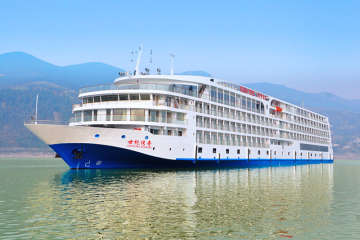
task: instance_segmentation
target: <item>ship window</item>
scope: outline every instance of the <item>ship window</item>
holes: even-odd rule
[[[246,107],[246,99],[243,95],[241,98],[241,104],[243,109],[247,108]]]
[[[126,94],[120,94],[119,97],[120,102],[121,101],[128,100],[128,95]]]
[[[84,112],[84,121],[92,121],[92,110],[87,110],[85,111]]]
[[[107,109],[106,112],[106,121],[110,121],[111,119],[111,109]]]
[[[226,149],[226,154],[229,154],[229,149]]]
[[[168,130],[167,133],[167,135],[171,136],[172,134],[172,130]]]
[[[80,122],[81,120],[81,116],[82,112],[80,111],[76,111],[75,113],[74,111],[74,116],[75,122]]]
[[[100,96],[95,96],[94,98],[94,102],[100,102]]]
[[[202,153],[202,147],[199,147],[198,149],[198,153]]]
[[[274,155],[276,155],[276,151],[274,151]]]
[[[85,104],[87,103],[87,98],[83,98],[82,100],[84,105]]]
[[[126,121],[127,119],[127,109],[113,109],[113,120],[116,121]]]
[[[95,110],[93,111],[94,121],[97,121],[97,110]]]
[[[158,122],[159,120],[159,111],[153,110],[149,110],[150,122]]]
[[[261,153],[260,149],[259,151],[258,149],[258,155],[262,154]]]
[[[237,149],[237,154],[240,154],[240,149]]]
[[[150,133],[155,134],[153,135],[158,135],[159,133],[159,129],[150,129]]]
[[[247,98],[247,110],[251,110],[251,99]]]
[[[224,92],[224,104],[229,105],[229,92],[225,91]]]
[[[213,153],[216,153],[216,148],[213,148]]]
[[[139,100],[139,95],[137,94],[130,94],[130,100]]]
[[[178,136],[182,136],[182,131],[178,131]]]
[[[93,103],[93,97],[88,97],[87,99],[87,103]]]
[[[105,96],[101,96],[101,100],[104,102],[109,101],[117,101],[118,99],[118,95],[103,95]]]
[[[223,103],[223,90],[219,89],[218,90],[218,99],[217,99],[219,103]]]
[[[269,151],[267,151],[266,154],[269,155]]]
[[[235,95],[233,94],[231,94],[230,99],[230,104],[231,106],[235,106]]]
[[[150,100],[150,95],[148,94],[142,94],[140,95],[141,99],[142,100]]]
[[[145,110],[143,109],[131,109],[130,112],[130,120],[133,121],[145,121]]]
[[[216,102],[217,98],[217,92],[215,87],[211,87],[211,101],[212,101]]]

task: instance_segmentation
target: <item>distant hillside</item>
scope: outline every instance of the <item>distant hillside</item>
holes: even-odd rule
[[[31,55],[21,52],[11,52],[11,53],[0,54],[0,87],[7,87],[32,82],[49,82],[57,84],[64,87],[77,89],[86,85],[92,85],[110,83],[118,76],[118,72],[125,71],[121,69],[104,63],[92,62],[74,65],[65,66],[63,67],[54,65],[39,59]]]
[[[64,121],[69,119],[71,115],[71,107],[73,103],[77,102],[77,93],[73,90],[68,89],[47,83],[35,83],[12,89],[10,88],[6,88],[0,89],[0,152],[5,149],[10,148],[35,148],[33,147],[48,148],[45,144],[40,141],[24,127],[24,121],[29,120],[34,115],[35,105],[35,98],[36,94],[39,94],[39,102],[38,106],[39,110],[38,115],[38,119],[46,119],[60,121]]]
[[[309,108],[314,110],[329,111],[347,111],[360,113],[360,100],[348,100],[330,93],[308,93],[293,89],[287,87],[282,85],[269,83],[248,83],[244,85],[250,88],[284,100],[297,105],[301,105],[303,104],[305,108]]]

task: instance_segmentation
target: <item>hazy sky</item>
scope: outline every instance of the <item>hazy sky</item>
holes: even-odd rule
[[[134,67],[130,64],[130,51],[143,43],[146,53],[152,48],[154,63],[167,71],[169,67],[169,52],[176,53],[175,72],[190,70],[203,70],[223,79],[238,83],[263,81],[284,84],[290,87],[313,92],[328,91],[349,98],[360,98],[360,1],[339,0],[283,1],[270,0],[228,1],[147,1],[98,1],[60,0],[32,1],[0,0],[0,53],[12,51],[23,51],[58,65],[64,65],[94,61],[100,61],[124,68]],[[144,62],[148,62],[147,53],[144,57]]]

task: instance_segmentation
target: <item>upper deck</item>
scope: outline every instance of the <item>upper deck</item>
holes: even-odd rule
[[[244,96],[250,99],[262,102],[266,107],[267,105],[274,116],[282,112],[289,114],[324,123],[328,123],[328,118],[325,116],[307,109],[266,94],[232,83],[211,77],[184,75],[136,75],[132,76],[120,77],[114,80],[114,84],[100,85],[87,87],[80,89],[79,94],[80,98],[88,96],[107,94],[125,90],[149,90],[176,93],[188,96],[194,98],[219,102],[218,97],[219,99],[220,94],[218,90],[222,91],[222,97],[224,97],[224,91],[228,92],[230,98],[235,95]],[[202,89],[208,91],[208,94],[199,94]]]

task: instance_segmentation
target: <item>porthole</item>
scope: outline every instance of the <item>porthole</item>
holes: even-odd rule
[[[216,148],[213,148],[213,153],[216,153]]]
[[[171,151],[171,148],[169,148],[169,151]]]
[[[94,136],[95,138],[99,138],[101,136],[99,134],[95,134]]]
[[[148,140],[149,137],[147,136],[145,136],[145,140]],[[123,134],[123,136],[124,136],[124,135]]]
[[[229,154],[229,149],[226,149],[226,154]]]
[[[260,149],[259,151],[258,149],[258,155],[262,154],[261,153]]]
[[[237,154],[240,154],[240,149],[237,149]]]
[[[290,152],[288,152],[289,157],[290,156]]]
[[[274,155],[276,155],[276,151],[274,151]]]
[[[124,139],[127,137],[124,135],[122,135],[121,138]]]
[[[198,153],[202,153],[202,147],[199,147],[198,149]]]
[[[155,150],[155,147],[153,147],[153,150]]]
[[[266,154],[269,155],[269,151],[267,150]]]

